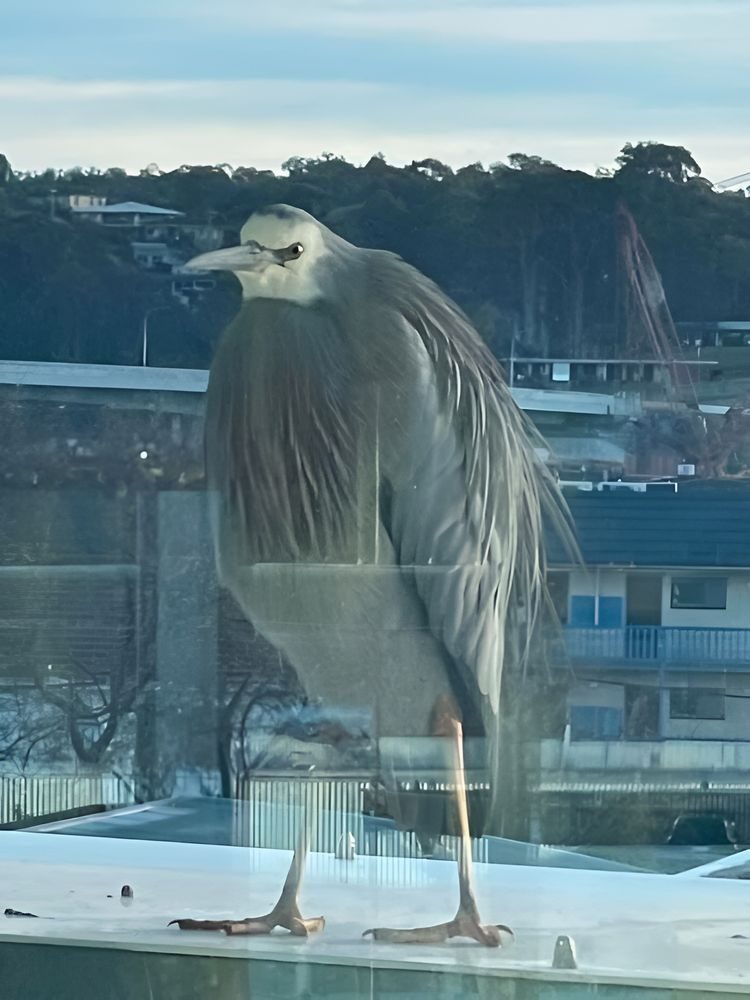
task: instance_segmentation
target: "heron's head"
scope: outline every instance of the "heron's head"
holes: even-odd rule
[[[185,267],[195,270],[217,270],[230,271],[236,275],[242,285],[244,298],[279,298],[301,302],[310,302],[321,295],[319,280],[321,261],[332,253],[327,239],[334,239],[333,234],[303,210],[284,205],[275,205],[252,214],[242,228],[239,245],[202,254],[189,261]]]

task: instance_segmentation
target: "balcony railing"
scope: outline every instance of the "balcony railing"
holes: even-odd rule
[[[645,626],[627,626],[622,628],[566,628],[563,639],[564,649],[569,659],[575,662],[596,662],[617,665],[660,664],[720,666],[725,665],[750,665],[750,629],[734,629]]]
[[[688,740],[638,741],[574,741],[570,743],[555,739],[543,739],[535,749],[539,754],[539,768],[542,773],[563,770],[583,772],[598,771],[650,772],[652,778],[654,771],[663,770],[674,772],[685,771],[693,781],[703,772],[717,771],[724,775],[742,772],[744,782],[750,769],[750,741]],[[649,775],[638,780],[649,781]]]

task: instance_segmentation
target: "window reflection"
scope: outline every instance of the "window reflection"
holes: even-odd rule
[[[742,148],[705,139],[739,120],[725,83],[740,36],[719,11],[587,5],[419,6],[403,12],[325,1],[281,24],[272,9],[254,12],[252,38],[240,12],[127,15],[100,11],[73,40],[49,12],[34,22],[12,9],[0,50],[27,35],[45,71],[14,48],[0,89],[9,135],[0,159],[0,429],[0,864],[6,896],[2,975],[10,995],[140,996],[201,995],[460,995],[532,988],[660,990],[741,989],[746,903],[728,882],[748,876],[750,832],[750,491],[750,220]],[[223,163],[243,133],[254,135],[253,165]],[[687,51],[706,98],[698,102],[675,68]],[[637,139],[655,129],[679,144]],[[182,163],[200,145],[205,164]]]

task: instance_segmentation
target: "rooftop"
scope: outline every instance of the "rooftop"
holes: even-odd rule
[[[41,386],[92,389],[144,390],[195,393],[204,393],[208,383],[208,371],[201,369],[160,368],[155,367],[20,361],[0,361],[0,384],[20,386]]]
[[[205,391],[208,383],[208,374],[206,370],[50,362],[0,361],[0,384],[98,389],[122,389],[201,393]],[[587,414],[628,416],[638,413],[637,398],[592,393],[514,388],[512,396],[523,410]]]
[[[502,359],[504,364],[509,363],[511,359],[516,364],[532,363],[539,364],[609,365],[635,366],[650,365],[660,367],[668,367],[675,364],[692,365],[710,365],[716,362],[679,358],[664,360],[653,358],[634,359],[614,358],[549,357],[529,357],[517,355],[513,359],[507,358]],[[727,326],[733,329],[743,327],[743,323],[719,324],[718,327]],[[750,322],[746,325],[750,328]]]
[[[589,565],[653,567],[750,567],[750,481],[696,481],[680,484],[677,492],[618,490],[568,493],[566,497],[575,523],[584,562]],[[549,545],[550,561],[558,564],[570,562],[558,542]]]
[[[102,205],[72,206],[72,212],[76,214],[126,214],[155,215],[175,217],[185,215],[182,212],[141,203],[128,201],[121,203]]]
[[[634,393],[626,395],[616,395],[575,391],[532,388],[521,388],[514,386],[512,392],[515,401],[523,410],[534,411],[567,412],[572,413],[602,415],[629,416],[637,415],[640,411],[640,401]]]

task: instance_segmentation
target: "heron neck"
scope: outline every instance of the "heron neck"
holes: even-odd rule
[[[241,284],[243,301],[249,302],[259,298],[285,301],[300,305],[309,305],[321,299],[323,295],[318,284],[309,272],[294,272],[289,268],[273,266],[260,273],[248,272],[237,272],[236,276]]]

